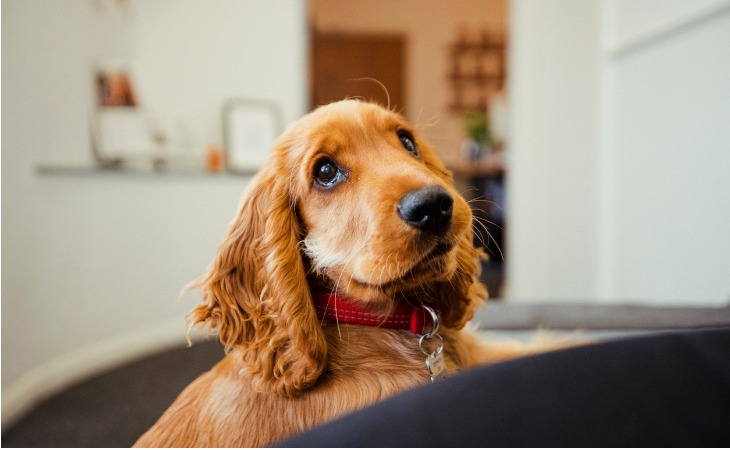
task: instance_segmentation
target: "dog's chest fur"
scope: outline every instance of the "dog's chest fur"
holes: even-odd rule
[[[275,394],[255,392],[249,379],[241,369],[241,356],[235,349],[210,371],[204,374],[189,386],[148,433],[167,437],[162,441],[156,440],[156,445],[182,446],[183,444],[201,447],[214,446],[233,446],[246,447],[270,445],[279,440],[380,400],[407,389],[430,382],[424,356],[418,346],[418,337],[403,331],[386,330],[374,327],[328,324],[323,327],[329,344],[327,368],[315,386],[293,398],[285,398]],[[451,367],[456,364],[452,356],[447,353],[447,361]]]

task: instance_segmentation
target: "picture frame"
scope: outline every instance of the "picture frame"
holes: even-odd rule
[[[115,62],[97,66],[94,71],[94,99],[93,116],[91,125],[93,145],[92,149],[95,160],[103,167],[116,168],[126,164],[135,165],[141,162],[154,164],[161,152],[160,146],[154,140],[147,118],[139,106],[129,70],[123,63]]]
[[[239,99],[231,99],[225,103],[223,110],[223,121],[224,147],[227,170],[234,173],[250,174],[260,169],[268,158],[275,141],[283,130],[281,110],[275,102],[267,100]]]

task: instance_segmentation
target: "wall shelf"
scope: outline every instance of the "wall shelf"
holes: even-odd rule
[[[491,95],[503,89],[506,74],[505,51],[505,42],[500,36],[490,36],[485,32],[478,41],[458,40],[449,47],[450,67],[447,77],[451,86],[451,96],[450,109],[455,112],[465,112],[485,109]]]
[[[35,167],[37,175],[46,176],[79,177],[97,176],[102,175],[119,176],[126,175],[142,177],[197,177],[202,178],[249,177],[256,174],[257,170],[251,170],[232,172],[228,171],[214,172],[209,172],[201,168],[168,168],[156,169],[149,167],[116,167],[112,168],[89,164],[78,164],[74,165],[68,164],[40,164]]]

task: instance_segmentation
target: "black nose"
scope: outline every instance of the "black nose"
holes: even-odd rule
[[[440,234],[446,231],[450,224],[452,215],[453,199],[446,189],[438,185],[432,185],[408,193],[403,196],[397,206],[399,216],[408,224],[420,230]]]

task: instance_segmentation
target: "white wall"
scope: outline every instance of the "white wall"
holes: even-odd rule
[[[134,32],[132,36],[132,51],[139,92],[147,108],[152,110],[161,125],[174,135],[182,123],[188,131],[192,145],[202,148],[211,144],[221,144],[221,113],[223,101],[230,98],[271,99],[280,105],[286,123],[294,121],[308,109],[307,60],[308,32],[306,18],[306,0],[278,0],[272,1],[250,0],[135,0],[134,4]]]
[[[511,123],[509,197],[509,296],[522,301],[587,301],[725,305],[730,301],[730,241],[726,235],[730,225],[730,129],[726,124],[730,113],[730,7],[727,1],[582,0],[514,1],[512,9]]]
[[[287,123],[307,111],[306,55],[307,37],[305,2],[297,0],[260,1],[248,0],[121,2],[109,0],[6,0],[2,4],[2,418],[4,427],[38,398],[85,374],[161,345],[182,345],[185,331],[184,316],[197,301],[196,295],[177,300],[183,285],[204,272],[235,210],[247,179],[235,176],[98,174],[72,175],[39,175],[35,170],[39,163],[59,162],[80,165],[92,163],[88,128],[93,62],[110,56],[129,59],[142,105],[163,121],[186,123],[191,143],[201,151],[207,143],[221,143],[220,112],[226,97],[270,98],[280,103]]]
[[[599,106],[601,91],[600,68],[600,4],[594,1],[564,1],[514,1],[511,7],[509,96],[511,116],[511,130],[508,143],[507,258],[507,297],[518,299],[550,299],[583,300],[595,297],[597,274],[597,209],[596,205],[600,116]]]

